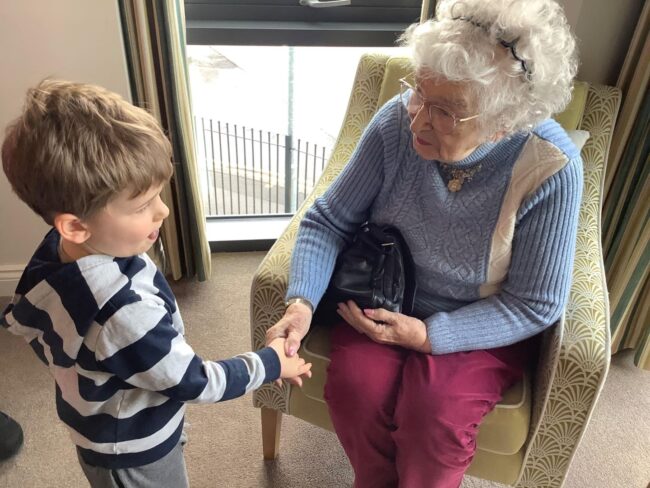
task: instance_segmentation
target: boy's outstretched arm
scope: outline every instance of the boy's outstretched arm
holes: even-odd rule
[[[210,361],[201,359],[173,326],[171,316],[166,308],[151,300],[142,300],[124,306],[115,312],[97,332],[97,339],[94,354],[99,366],[131,385],[158,393],[179,401],[194,403],[210,403],[232,399],[243,395],[266,383],[282,377],[293,377],[308,373],[311,365],[305,365],[301,358],[280,358],[276,348],[266,347],[254,352],[247,352],[226,360]]]

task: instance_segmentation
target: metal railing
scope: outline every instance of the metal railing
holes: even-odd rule
[[[206,216],[213,216],[275,214],[293,213],[312,190],[326,163],[329,151],[325,147],[288,135],[283,135],[205,118],[195,117],[195,136],[198,163],[202,175],[201,182]]]

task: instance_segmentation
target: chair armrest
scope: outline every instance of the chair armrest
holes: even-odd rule
[[[254,350],[264,346],[266,331],[278,321],[284,313],[284,299],[287,288],[291,257],[301,219],[314,200],[326,190],[349,160],[364,130],[377,110],[377,102],[384,74],[385,66],[389,56],[381,54],[366,54],[361,57],[353,84],[352,90],[345,117],[333,152],[324,171],[313,190],[298,210],[283,233],[269,251],[254,275],[251,290],[251,334],[252,346]],[[285,384],[281,388],[274,384],[262,386],[254,395],[254,404],[258,407],[262,406],[288,413],[288,401],[290,393],[290,386]]]
[[[620,103],[620,90],[604,86],[590,86],[581,129],[590,131],[591,136],[581,152],[584,165],[584,192],[579,217],[575,259],[571,289],[563,323],[549,334],[542,352],[542,365],[535,389],[534,422],[523,469],[517,486],[546,488],[561,486],[576,449],[584,433],[607,374],[610,356],[609,310],[601,243],[601,211],[605,168],[614,125]]]

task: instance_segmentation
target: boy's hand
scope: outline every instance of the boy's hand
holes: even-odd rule
[[[286,339],[282,338],[276,338],[268,345],[275,350],[280,361],[281,369],[280,378],[291,379],[293,384],[302,387],[302,377],[309,378],[311,377],[311,363],[305,363],[304,359],[299,357],[297,353],[290,357],[286,355],[285,348],[285,343]]]

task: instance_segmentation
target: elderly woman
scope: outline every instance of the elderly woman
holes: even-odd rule
[[[439,3],[435,19],[409,28],[402,38],[413,54],[413,82],[403,81],[402,93],[383,106],[371,121],[349,163],[324,195],[316,200],[302,221],[292,259],[286,314],[268,333],[268,338],[287,336],[287,353],[294,354],[309,328],[313,311],[326,290],[339,253],[364,221],[391,224],[400,229],[413,257],[418,290],[412,317],[382,309],[362,310],[352,301],[339,304],[338,312],[343,321],[331,330],[331,359],[325,393],[333,424],[353,467],[356,487],[458,487],[474,453],[478,425],[533,359],[532,338],[559,319],[567,300],[574,253],[578,211],[582,187],[582,165],[579,152],[559,125],[548,117],[562,110],[568,102],[577,65],[575,43],[561,8],[554,0],[444,0]]]

